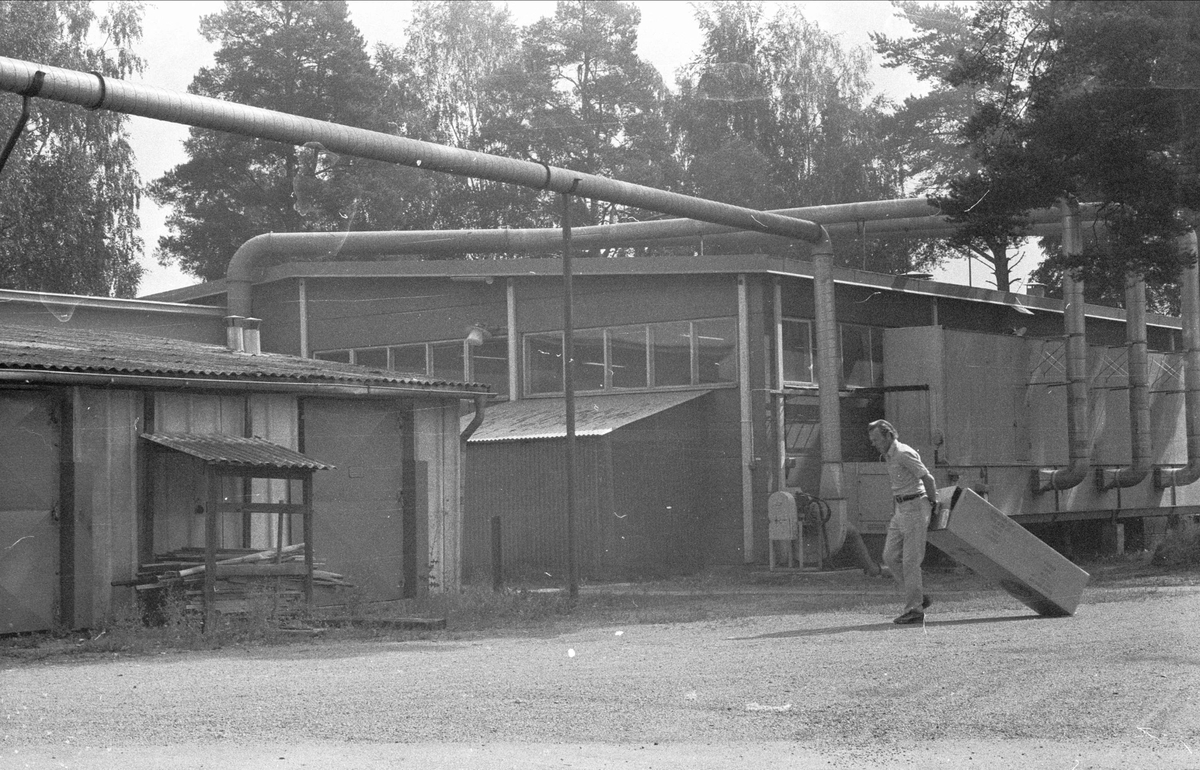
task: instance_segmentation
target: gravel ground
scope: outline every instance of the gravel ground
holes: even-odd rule
[[[0,768],[318,767],[527,768],[650,768],[761,767],[782,763],[811,768],[898,767],[1200,768],[1200,585],[1090,587],[1075,618],[1042,619],[997,590],[958,595],[931,577],[936,602],[922,628],[893,626],[896,603],[856,575],[728,591],[729,606],[795,595],[797,607],[813,594],[850,594],[854,610],[769,613],[682,623],[575,628],[543,635],[413,641],[303,642],[281,646],[145,656],[57,657],[47,663],[0,657]]]

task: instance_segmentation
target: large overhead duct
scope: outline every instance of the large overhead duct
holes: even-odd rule
[[[1195,261],[1197,253],[1197,236],[1194,230],[1180,238],[1180,248],[1194,260],[1181,271],[1181,299],[1182,333],[1184,352],[1184,383],[1187,463],[1185,467],[1171,468],[1159,467],[1154,470],[1155,487],[1164,488],[1188,485],[1200,478],[1200,270]]]
[[[1042,468],[1034,471],[1034,492],[1069,489],[1081,483],[1086,476],[1090,466],[1090,435],[1088,419],[1087,348],[1085,333],[1084,285],[1074,270],[1063,275],[1064,313],[1064,324],[1066,335],[1066,349],[1068,466],[1063,468]],[[1082,234],[1077,205],[1064,203],[1062,207],[1063,227],[1063,249],[1066,254],[1077,255],[1082,253]]]
[[[1119,468],[1097,468],[1096,480],[1099,490],[1129,487],[1138,484],[1148,476],[1152,466],[1152,439],[1150,421],[1149,388],[1149,366],[1147,340],[1147,322],[1146,285],[1143,275],[1129,274],[1126,281],[1126,323],[1131,449],[1131,465]]]
[[[91,74],[0,57],[0,90],[24,94],[41,75],[40,98],[226,132],[301,146],[319,145],[330,152],[462,176],[512,184],[657,211],[726,226],[815,242],[823,238],[819,224],[555,167],[535,161],[511,159],[194,95],[175,92]]]
[[[246,241],[232,257],[226,275],[230,313],[251,316],[250,286],[260,278],[267,259],[294,261],[332,256],[366,258],[398,257],[411,254],[502,253],[555,253],[562,249],[562,234],[558,228],[502,229],[488,230],[368,231],[344,232],[264,234]],[[911,216],[921,212],[937,211],[925,198],[915,198],[784,209],[773,212],[801,218],[824,227],[831,236],[856,237],[865,222],[869,234],[923,237],[950,235],[957,226],[941,215]],[[766,236],[688,219],[670,219],[572,228],[572,244],[579,249],[614,248],[639,245],[661,246],[694,245],[699,237],[724,247],[752,247],[763,243]],[[1033,210],[1029,216],[1034,232],[1057,233],[1061,231],[1062,214],[1058,208]],[[1095,204],[1083,207],[1086,216],[1095,216]]]

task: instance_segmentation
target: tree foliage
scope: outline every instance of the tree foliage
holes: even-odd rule
[[[667,117],[669,95],[659,72],[636,54],[639,12],[634,4],[605,0],[561,0],[554,15],[531,24],[524,32],[523,70],[532,90],[530,126],[537,141],[529,148],[530,157],[549,164],[653,187],[672,188],[677,182]],[[635,216],[601,200],[581,201],[575,224],[601,224]]]
[[[843,48],[838,39],[807,20],[796,6],[785,5],[768,19],[762,3],[741,1],[699,4],[694,8],[704,39],[700,53],[683,71],[677,82],[681,93],[674,120],[688,184],[694,194],[754,208],[772,209],[897,197],[902,185],[900,155],[886,137],[886,101],[871,94],[867,50]],[[897,243],[858,243],[844,261],[851,265],[904,271],[934,255],[930,252],[919,256]]]
[[[378,65],[395,97],[388,100],[384,115],[394,127],[403,125],[405,135],[458,148],[510,157],[528,158],[532,144],[529,119],[539,101],[533,97],[522,66],[520,30],[507,10],[481,0],[454,1],[416,3],[403,48],[382,47],[377,54]],[[484,180],[435,173],[422,180],[428,191],[422,199],[401,201],[406,213],[404,228],[433,228],[518,227],[539,224],[535,215],[538,205],[536,191]],[[423,199],[425,208],[415,209]]]
[[[0,286],[15,289],[127,297],[135,294],[142,270],[137,261],[141,247],[137,210],[140,186],[123,114],[89,110],[36,98],[31,104],[31,116],[0,178]],[[0,0],[0,48],[6,56],[120,78],[141,72],[142,62],[133,51],[141,36],[141,4],[117,1],[99,18],[90,3],[77,0],[30,2]],[[0,102],[0,123],[6,140],[21,111],[21,98],[9,97]],[[91,42],[98,34],[100,45]]]
[[[1177,211],[1197,206],[1196,76],[1200,67],[1200,7],[1184,2],[1091,2],[990,0],[969,6],[897,4],[918,34],[900,41],[875,36],[876,47],[895,65],[907,64],[934,86],[929,94],[905,102],[901,122],[922,171],[960,227],[955,240],[975,250],[989,250],[1000,288],[1007,288],[1007,250],[1024,236],[1027,211],[1068,198],[1102,203],[1100,237],[1079,259],[1056,253],[1036,277],[1049,281],[1066,269],[1085,269],[1101,296],[1119,296],[1127,270],[1162,283],[1175,274],[1181,262],[1173,241],[1184,225]],[[926,138],[934,133],[957,137],[956,148],[940,151]]]
[[[382,213],[373,211],[368,204],[383,201],[381,178],[404,185],[405,175],[390,174],[379,165],[338,157],[317,146],[299,147],[194,128],[184,146],[189,159],[154,182],[149,194],[172,211],[167,220],[173,233],[159,240],[157,256],[162,263],[177,262],[183,270],[209,280],[223,276],[229,259],[243,242],[266,231],[342,231]],[[256,0],[226,3],[225,10],[201,19],[201,34],[219,46],[213,66],[202,68],[188,88],[192,93],[308,117],[367,128],[380,128],[379,116],[386,91],[342,2]]]

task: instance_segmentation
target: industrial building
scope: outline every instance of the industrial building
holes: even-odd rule
[[[868,421],[887,417],[929,462],[939,484],[971,487],[1017,520],[1048,536],[1106,537],[1109,550],[1146,542],[1170,516],[1200,513],[1192,485],[1162,483],[1165,474],[1190,467],[1183,327],[1179,318],[1148,316],[1142,343],[1122,310],[1086,305],[1086,347],[1082,375],[1071,378],[1070,335],[1061,300],[841,269],[833,272],[837,344],[838,461],[843,514],[869,539],[884,532],[891,508],[885,472],[865,437]],[[822,435],[831,431],[821,419],[816,272],[808,260],[749,255],[575,259],[574,300],[581,571],[591,578],[686,572],[713,565],[768,562],[767,497],[785,485],[822,496]],[[284,262],[263,268],[248,288],[252,314],[263,319],[263,345],[288,354],[489,384],[497,395],[466,446],[463,579],[483,581],[492,567],[492,519],[500,516],[504,565],[509,575],[562,574],[565,564],[562,261],[553,258]],[[160,299],[225,307],[227,283],[220,281],[167,293]],[[1084,385],[1085,441],[1071,441],[1072,390]],[[1131,394],[1143,393],[1150,419],[1141,435],[1132,428]],[[1145,465],[1141,477],[1116,487],[1103,479],[1135,464]],[[1069,486],[1058,481],[1069,470],[1077,474],[1083,452],[1087,477]],[[1144,353],[1145,385],[1136,376],[1138,345]],[[1151,447],[1148,463],[1134,456],[1147,436]]]

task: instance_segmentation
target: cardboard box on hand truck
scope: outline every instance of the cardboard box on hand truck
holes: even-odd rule
[[[1003,589],[1039,614],[1045,616],[1065,616],[1074,614],[1089,577],[1087,573],[970,489],[951,487],[939,490],[939,500],[951,502],[950,512],[944,521],[932,522],[927,537],[927,541],[976,573],[998,582]]]

